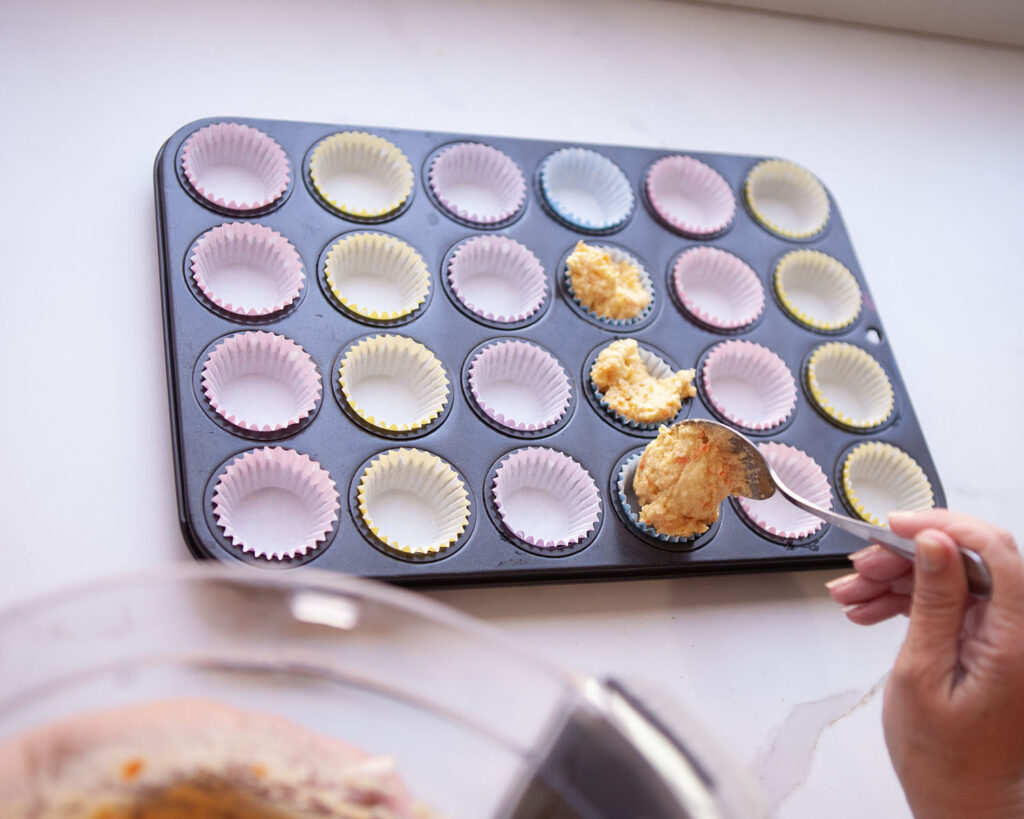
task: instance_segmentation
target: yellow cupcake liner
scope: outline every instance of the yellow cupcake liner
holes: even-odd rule
[[[807,383],[812,399],[827,416],[849,427],[864,429],[876,427],[888,420],[893,412],[895,403],[894,391],[888,375],[877,360],[859,347],[845,342],[830,342],[819,346],[812,352],[807,365]]]
[[[342,213],[360,218],[379,218],[398,210],[412,194],[414,179],[413,170],[407,157],[396,145],[381,137],[363,132],[349,131],[334,134],[321,141],[312,152],[309,163],[310,179],[317,194],[329,205]]]
[[[426,427],[443,412],[449,397],[449,380],[441,361],[424,345],[405,336],[385,334],[367,337],[350,347],[343,357],[338,371],[339,385],[348,407],[370,425],[392,432],[408,432]]]
[[[345,235],[332,245],[325,260],[324,273],[328,287],[339,303],[354,314],[370,320],[385,321],[402,318],[412,313],[422,305],[429,294],[431,281],[427,266],[420,254],[411,246],[393,236],[369,232]],[[380,292],[368,292],[373,290],[360,285],[360,293],[353,292],[357,280],[362,282],[378,280],[381,287]]]
[[[401,448],[384,451],[368,465],[361,476],[358,489],[358,508],[363,521],[376,538],[393,550],[409,555],[435,555],[452,546],[467,528],[470,512],[469,494],[462,479],[453,467],[436,455],[418,449]],[[432,510],[433,526],[417,526],[416,539],[412,540],[410,505]],[[399,503],[389,503],[388,495],[399,495]]]
[[[786,310],[800,322],[814,329],[829,331],[841,330],[851,325],[860,314],[862,302],[860,288],[852,272],[836,259],[820,251],[803,249],[789,252],[777,263],[774,278],[774,287],[780,301]]]
[[[824,229],[830,216],[830,204],[824,188],[814,175],[804,168],[790,161],[774,159],[760,162],[748,174],[744,189],[747,202],[755,218],[771,230],[789,238],[802,239],[816,235]]]
[[[888,515],[894,511],[914,511],[931,508],[935,502],[932,487],[920,466],[906,452],[891,444],[871,440],[859,445],[849,452],[842,465],[842,489],[850,505],[860,517],[876,525],[887,525]]]

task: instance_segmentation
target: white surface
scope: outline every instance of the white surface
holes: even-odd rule
[[[953,507],[1023,532],[1012,487],[1024,449],[1012,432],[1024,404],[1019,182],[1024,176],[1024,52],[674,2],[584,3],[247,3],[43,3],[4,7],[0,38],[6,191],[0,209],[5,255],[5,341],[0,352],[5,443],[0,476],[6,552],[0,598],[9,602],[86,576],[188,558],[177,528],[166,401],[151,174],[153,158],[164,139],[185,122],[207,115],[241,115],[778,155],[796,159],[822,177],[840,204]],[[431,595],[507,628],[559,661],[600,674],[647,678],[680,695],[761,778],[781,817],[907,816],[881,737],[878,688],[904,632],[900,622],[862,630],[847,624],[821,588],[837,571],[583,585],[448,591]],[[964,424],[982,414],[999,422]]]

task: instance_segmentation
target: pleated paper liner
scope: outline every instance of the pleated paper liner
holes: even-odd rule
[[[692,157],[681,155],[670,155],[657,160],[647,172],[644,189],[653,213],[668,227],[690,238],[705,239],[722,233],[732,224],[736,210],[736,200],[731,188],[724,178],[710,166]]]
[[[862,300],[860,288],[854,275],[838,260],[822,252],[808,249],[789,251],[776,265],[773,279],[776,296],[786,312],[800,324],[822,332],[838,332],[849,328],[860,315]]]
[[[583,148],[564,148],[551,153],[541,162],[538,175],[540,189],[543,200],[555,218],[574,229],[592,233],[608,233],[621,227],[630,219],[636,201],[629,180],[618,165],[598,152]]]
[[[474,142],[460,142],[443,147],[430,158],[426,175],[433,197],[447,215],[464,224],[482,227],[500,227],[508,225],[520,214],[526,201],[526,181],[518,165],[505,153],[491,146]]]
[[[787,160],[771,159],[760,162],[751,169],[746,179],[744,190],[747,206],[756,220],[769,230],[787,238],[799,240],[812,238],[824,231],[830,216],[830,203],[824,188],[814,175],[801,166]]]
[[[750,341],[735,339],[721,342],[710,349],[698,363],[699,385],[711,410],[723,420],[748,432],[775,432],[783,428],[792,418],[797,398],[796,381],[783,359],[766,347]]]
[[[670,291],[685,313],[699,325],[717,332],[739,332],[749,328],[763,316],[766,294],[759,278],[750,266],[736,255],[715,247],[700,245],[686,250],[677,257],[670,275]]]
[[[852,446],[840,459],[838,480],[843,501],[853,513],[874,524],[886,525],[890,513],[896,511],[916,511],[930,508],[936,504],[931,483],[921,467],[908,453],[893,444],[879,441],[869,441]]]
[[[470,493],[463,478],[450,464],[433,453],[413,448],[398,448],[384,451],[370,459],[358,472],[354,484],[356,506],[354,510],[369,541],[382,552],[392,557],[415,561],[440,559],[454,552],[468,538],[471,515]]]
[[[645,264],[636,256],[624,248],[603,242],[587,243],[581,241],[564,256],[559,268],[559,275],[567,302],[578,315],[596,326],[619,332],[631,331],[647,325],[656,315],[657,298],[652,279]],[[586,303],[573,284],[573,267],[587,277],[591,267],[587,262],[593,253],[598,269],[593,277],[595,286],[607,296],[599,302],[592,301],[585,292]],[[628,285],[634,285],[634,275],[636,286],[628,286],[624,294],[614,279],[621,278]],[[605,270],[609,266],[616,269],[614,276],[605,276]],[[615,312],[632,313],[621,318],[614,317]],[[614,292],[608,290],[609,285],[614,285]],[[617,308],[621,299],[623,310]]]
[[[261,565],[290,565],[318,555],[326,548],[335,531],[340,505],[336,486],[328,472],[308,455],[284,447],[264,447],[245,452],[232,459],[215,474],[210,502],[212,520],[227,544],[226,548],[238,558],[248,557]]]
[[[184,142],[178,154],[177,169],[186,190],[205,207],[232,215],[251,216],[266,213],[282,203],[290,191],[292,180],[290,162],[283,148],[269,135],[251,126],[233,122],[221,122],[204,126],[191,134]]]
[[[830,342],[817,346],[810,354],[805,369],[806,386],[813,404],[827,419],[842,427],[857,431],[869,431],[883,426],[894,417],[895,396],[892,384],[882,365],[863,349],[845,342]]]
[[[307,155],[306,166],[308,181],[315,199],[330,210],[347,218],[372,223],[388,220],[402,213],[410,202],[414,187],[414,172],[404,152],[386,138],[360,131],[346,131],[333,134],[318,142]]]

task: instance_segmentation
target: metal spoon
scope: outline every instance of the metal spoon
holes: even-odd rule
[[[741,495],[758,501],[771,497],[777,489],[786,499],[800,508],[864,540],[878,543],[890,551],[913,562],[916,551],[915,541],[897,536],[889,528],[854,519],[819,507],[798,495],[785,485],[755,445],[741,433],[719,422],[703,419],[692,419],[677,423],[701,429],[715,448],[735,455],[743,466],[747,486]],[[970,592],[975,598],[988,599],[991,593],[991,576],[980,556],[974,551],[960,547]]]

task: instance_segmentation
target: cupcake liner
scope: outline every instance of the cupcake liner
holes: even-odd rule
[[[793,446],[774,442],[758,443],[758,449],[785,484],[797,494],[827,511],[832,508],[831,492],[827,477],[821,468],[808,454]],[[823,527],[824,521],[790,503],[779,491],[768,499],[756,500],[737,496],[736,500],[747,517],[760,528],[777,537],[795,540],[813,535]]]
[[[246,452],[233,460],[218,479],[212,499],[213,515],[224,536],[245,553],[273,560],[291,559],[315,550],[333,530],[340,506],[338,493],[329,473],[307,455],[279,447],[266,447]]]
[[[827,331],[841,330],[854,322],[861,311],[861,291],[853,274],[837,260],[819,251],[805,249],[792,251],[784,256],[776,266],[774,281],[775,290],[784,308],[800,322],[812,328]]]
[[[386,431],[403,432],[423,429],[441,414],[449,400],[448,377],[439,359],[425,345],[403,336],[386,334],[367,337],[349,348],[342,358],[338,375],[342,394],[349,407],[367,423]]]
[[[531,546],[548,549],[571,546],[585,539],[598,525],[601,507],[600,493],[594,479],[585,468],[567,454],[545,447],[532,447],[515,451],[503,459],[496,472],[492,487],[492,497],[504,525],[520,539]]]
[[[517,340],[506,340],[487,345],[476,354],[468,369],[468,382],[471,394],[486,415],[503,426],[520,431],[539,431],[552,426],[564,417],[571,400],[571,384],[564,368],[554,356],[533,343]]]
[[[201,380],[205,397],[214,411],[232,425],[248,431],[274,432],[288,428],[303,421],[315,408],[320,397],[322,385],[316,365],[303,348],[287,337],[268,332],[242,332],[224,339],[211,352],[203,366]]]
[[[290,163],[284,150],[274,139],[256,128],[238,123],[222,122],[205,126],[189,136],[183,146],[181,154],[182,171],[190,186],[203,198],[217,206],[238,211],[253,211],[267,207],[279,199],[287,189],[290,181]]]
[[[402,448],[386,451],[375,457],[362,473],[358,488],[358,506],[362,519],[371,532],[391,549],[410,555],[430,555],[437,554],[452,546],[467,528],[470,512],[469,494],[461,477],[448,463],[435,455],[421,450]]]
[[[861,429],[876,427],[888,420],[894,410],[894,392],[890,379],[879,362],[861,348],[845,342],[829,342],[818,347],[812,352],[807,365],[807,381],[810,394],[816,405],[829,417],[847,426]]]
[[[653,431],[658,429],[661,425],[670,423],[682,410],[688,397],[680,398],[680,408],[670,416],[651,421],[644,421],[631,418],[621,413],[608,403],[604,393],[593,380],[593,365],[589,373],[590,387],[601,408],[612,418],[618,422],[630,428],[645,431]],[[643,363],[649,374],[656,379],[664,379],[673,376],[676,372],[671,365],[651,350],[637,344],[637,354]],[[618,340],[604,349],[616,345],[629,340]],[[695,373],[690,370],[690,381]]]
[[[747,326],[757,320],[763,311],[765,302],[764,288],[752,268],[736,256],[726,251],[708,246],[700,246],[689,249],[680,255],[673,269],[673,282],[677,296],[686,310],[703,323],[725,331]]]
[[[715,409],[730,422],[746,429],[758,431],[768,430],[785,422],[791,416],[796,404],[797,392],[794,377],[782,359],[769,349],[759,344],[743,340],[730,340],[715,346],[705,359],[702,371],[702,378],[708,398]]]
[[[689,543],[704,535],[707,531],[686,536],[663,534],[653,527],[641,520],[639,516],[641,507],[633,487],[633,483],[640,460],[643,454],[643,450],[639,450],[622,463],[617,476],[615,484],[618,500],[622,509],[630,523],[641,533],[664,543],[672,544]]]
[[[330,206],[347,215],[362,218],[376,218],[385,216],[397,210],[407,201],[413,190],[414,174],[408,159],[399,148],[384,138],[364,132],[349,131],[334,134],[324,139],[314,149],[309,160],[309,175],[315,191]]]
[[[666,222],[677,230],[690,236],[701,237],[721,232],[733,221],[737,202],[729,185],[719,173],[704,163],[689,156],[675,155],[664,157],[653,164],[648,172],[645,183],[648,197],[655,212]]]
[[[506,221],[519,211],[525,201],[526,185],[522,172],[511,158],[498,149],[480,143],[460,143],[443,149],[432,162],[428,173],[431,189],[444,208],[464,220],[483,225]]]
[[[348,310],[364,318],[381,321],[394,320],[411,314],[425,302],[430,290],[430,275],[424,260],[414,248],[393,236],[377,233],[358,233],[345,235],[333,244],[327,254],[324,267],[326,283],[334,297]]]
[[[639,271],[640,283],[648,298],[646,305],[640,313],[634,317],[628,318],[616,318],[608,317],[597,312],[581,300],[572,283],[571,277],[567,264],[564,275],[567,290],[573,302],[587,315],[598,322],[614,327],[623,327],[637,324],[643,322],[650,314],[654,307],[655,301],[655,293],[652,280],[644,265],[633,255],[617,247],[608,245],[587,245],[608,254],[615,263],[620,264],[627,263],[635,266]],[[583,244],[581,241],[576,248]]]
[[[842,489],[851,506],[860,517],[876,525],[886,525],[889,514],[894,511],[916,511],[933,507],[935,502],[931,485],[920,466],[906,452],[891,444],[874,441],[860,444],[848,453],[842,465]]]
[[[192,278],[200,292],[212,303],[222,310],[243,317],[261,317],[278,313],[293,304],[300,295],[305,279],[301,257],[288,239],[268,227],[253,223],[236,222],[221,225],[203,234],[195,244],[190,260]]]
[[[547,279],[541,263],[529,249],[515,240],[502,236],[476,236],[462,243],[454,252],[448,265],[448,279],[453,293],[468,310],[491,321],[512,323],[526,320],[541,308],[548,293]]]
[[[745,185],[745,195],[751,211],[757,220],[770,229],[786,237],[797,239],[809,238],[821,232],[827,224],[830,214],[830,206],[827,194],[819,181],[806,169],[792,162],[774,159],[764,161],[754,166],[748,175]]]
[[[543,161],[540,171],[541,190],[547,203],[561,219],[573,226],[592,231],[610,230],[622,224],[630,217],[634,204],[634,198],[628,178],[615,163],[595,151],[581,148],[566,148],[554,152]]]

